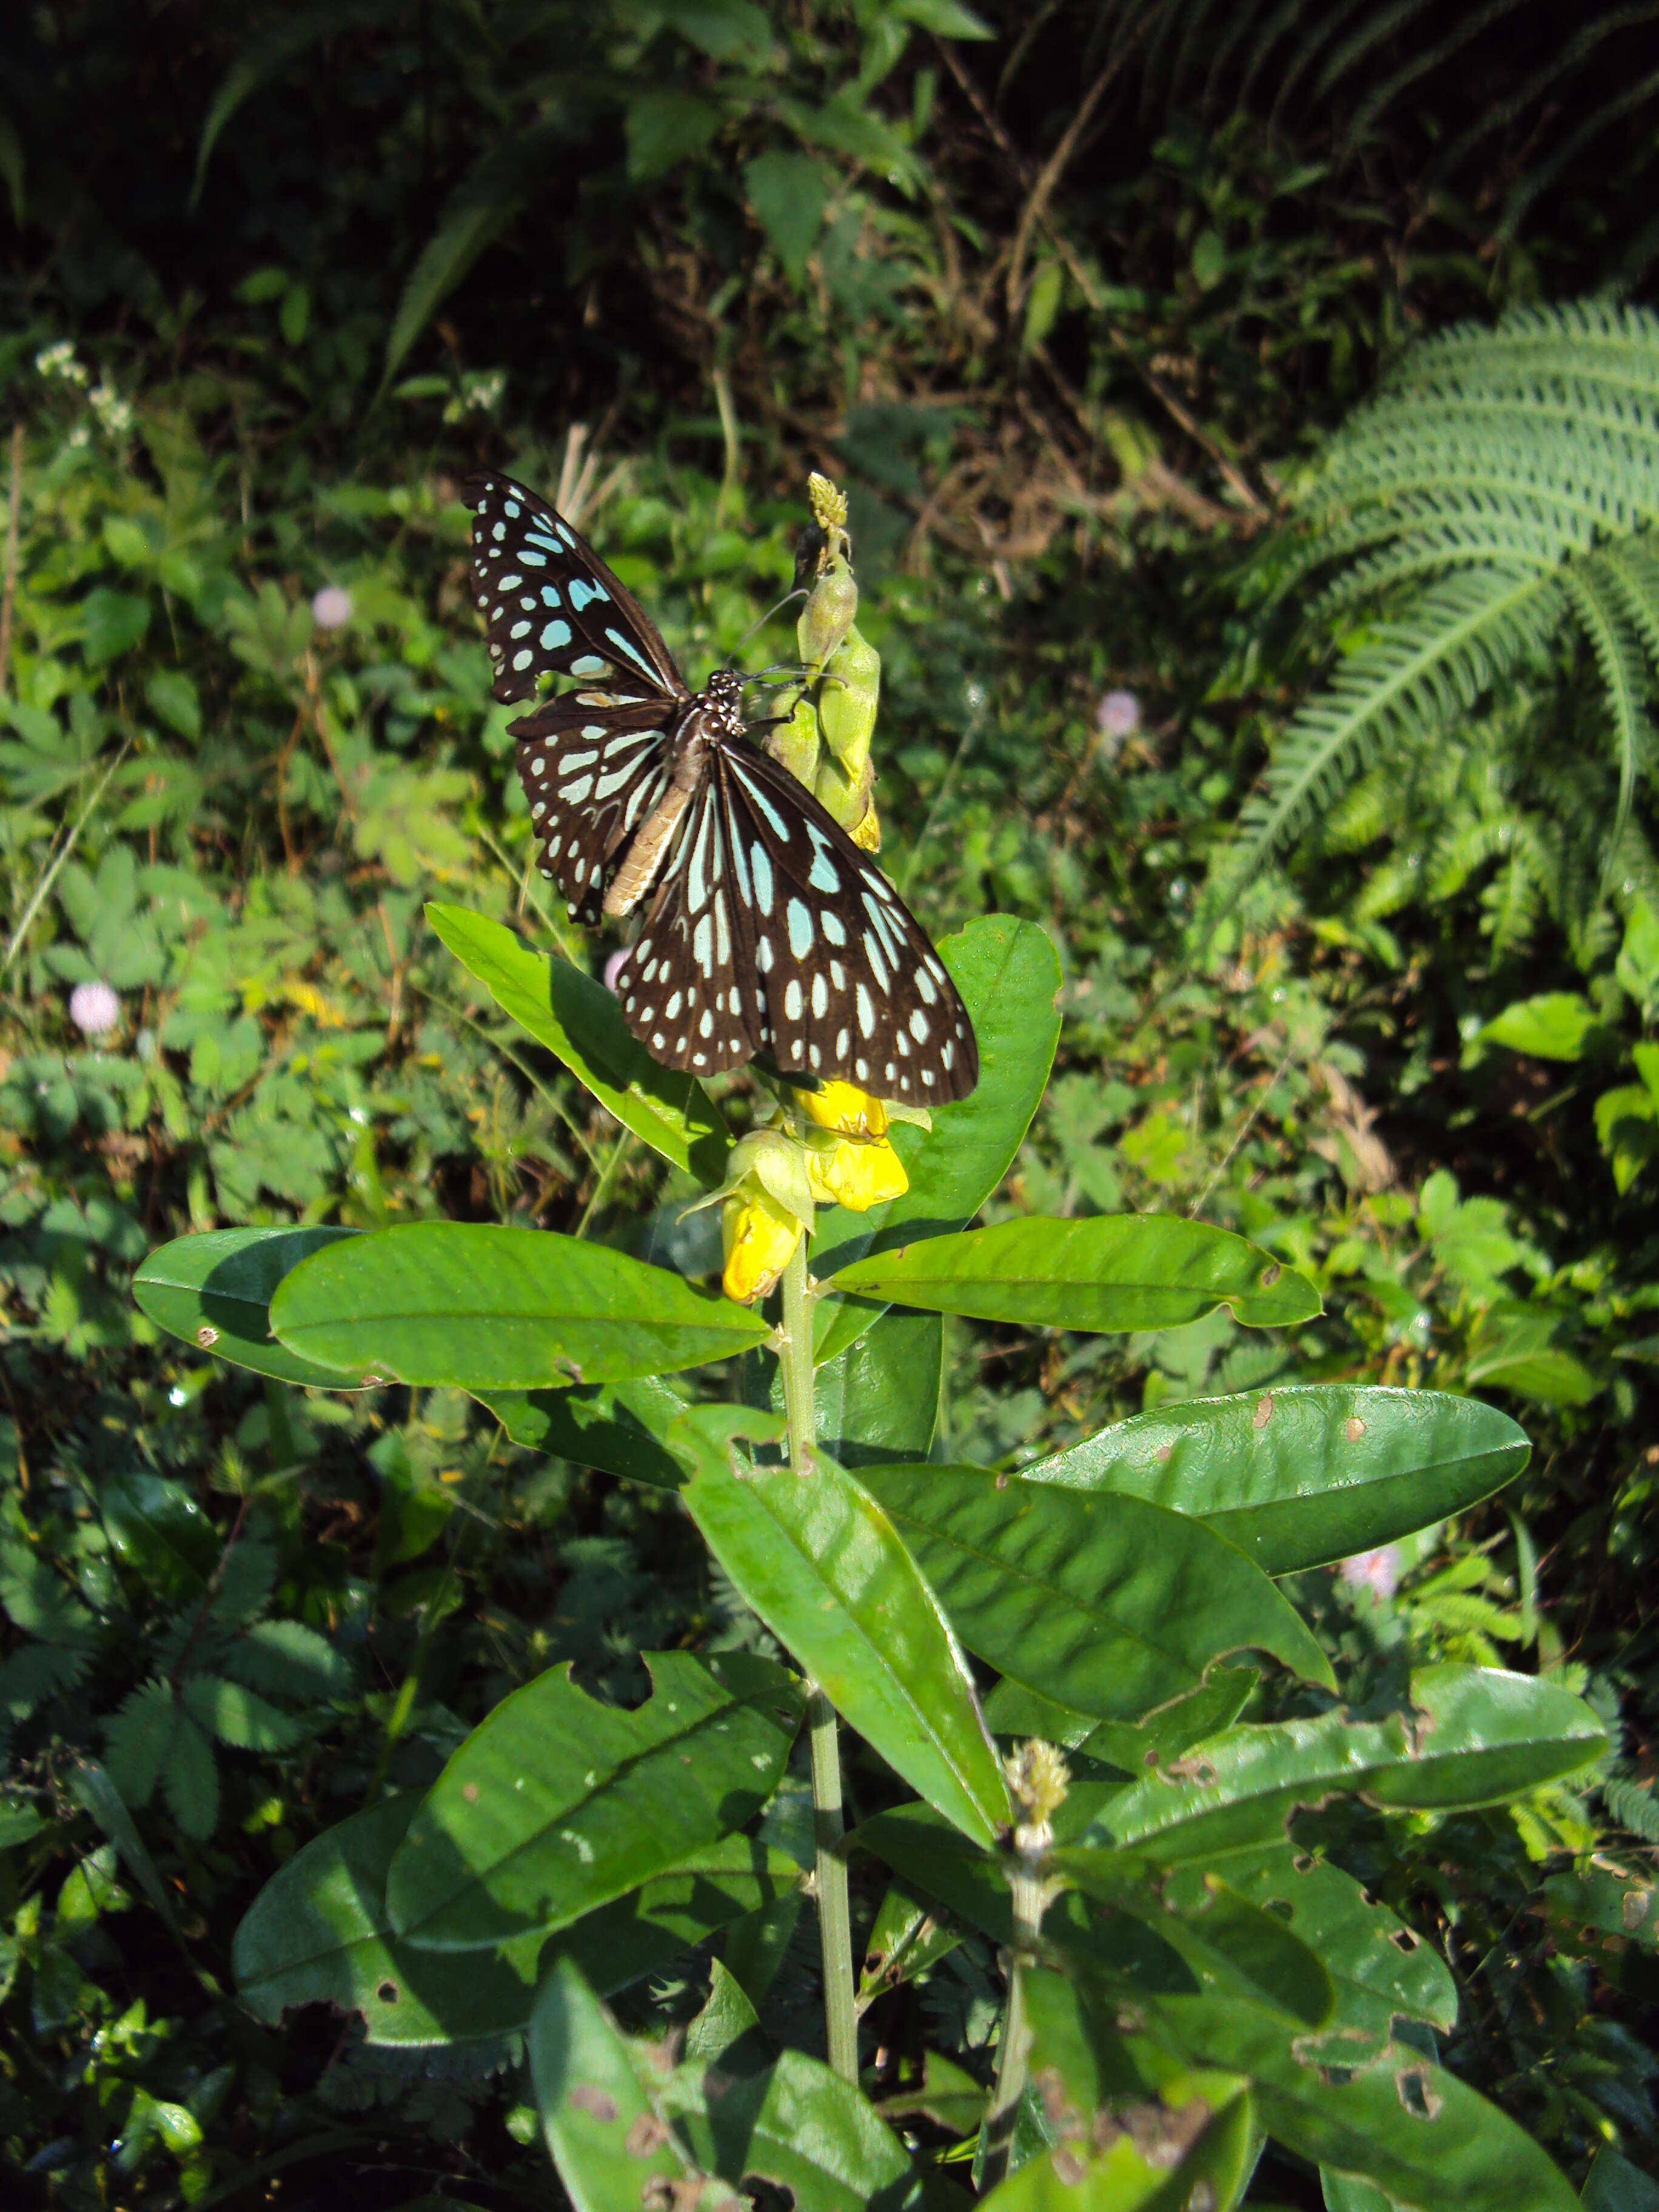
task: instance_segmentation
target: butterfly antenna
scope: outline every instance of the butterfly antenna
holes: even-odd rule
[[[799,586],[783,597],[750,628],[728,657],[726,666],[729,669],[738,654],[750,640],[794,600],[806,595],[805,586]]]

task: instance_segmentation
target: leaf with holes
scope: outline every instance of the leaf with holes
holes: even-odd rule
[[[392,1930],[384,1898],[388,1869],[422,1801],[412,1796],[386,1801],[340,1823],[305,1847],[264,1887],[238,1927],[232,1955],[241,2001],[257,2018],[277,2027],[289,2008],[319,2002],[362,2018],[369,2043],[397,2047],[425,2046],[520,2033],[527,2026],[544,1965],[556,1956],[572,1957],[601,1997],[669,1966],[678,1955],[742,1916],[795,1891],[802,1876],[795,1862],[744,1837],[726,1838],[550,1936],[539,1929],[486,1953],[469,1953],[463,1964],[401,1940]]]
[[[773,1793],[799,1723],[803,1692],[779,1667],[742,1652],[707,1659],[683,1652],[646,1655],[654,1688],[650,1700],[632,1712],[599,1704],[570,1682],[568,1664],[547,1671],[504,1700],[458,1749],[424,1801],[390,1868],[386,1895],[394,1931],[422,1948],[460,1951],[490,1948],[531,1929],[556,1929],[683,1861],[688,1854],[743,1826]]]
[[[647,2095],[625,2042],[573,1960],[556,1960],[537,1997],[528,2041],[530,2071],[544,2140],[575,2212],[640,2212],[640,2205],[678,2202],[673,2192],[688,2180],[689,2162],[660,2114],[658,2100]]]
[[[1169,1864],[1207,1858],[1244,1844],[1281,1840],[1284,1823],[1294,1806],[1315,1804],[1331,1792],[1356,1793],[1379,1805],[1428,1811],[1499,1802],[1577,1770],[1604,1754],[1607,1740],[1603,1725],[1584,1701],[1548,1681],[1492,1668],[1444,1664],[1419,1669],[1411,1679],[1411,1711],[1376,1721],[1352,1721],[1339,1709],[1315,1717],[1228,1728],[1110,1802],[1090,1839],[1132,1846]]]

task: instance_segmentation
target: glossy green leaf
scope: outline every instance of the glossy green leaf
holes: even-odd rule
[[[141,1310],[167,1332],[239,1366],[289,1382],[348,1391],[363,1387],[355,1376],[293,1352],[276,1340],[269,1325],[270,1301],[286,1275],[307,1257],[358,1232],[336,1227],[240,1228],[203,1232],[176,1240],[149,1255],[133,1279],[133,1295]]]
[[[1519,1052],[1558,1061],[1573,1062],[1583,1057],[1587,1044],[1599,1027],[1595,1008],[1579,994],[1547,993],[1510,1003],[1477,1032],[1478,1042],[1502,1044]]]
[[[662,1442],[672,1422],[684,1411],[686,1401],[671,1384],[654,1376],[642,1376],[603,1386],[532,1392],[479,1392],[476,1394],[516,1443],[584,1466],[659,1487],[678,1488],[685,1470]]]
[[[1012,1164],[1046,1085],[1060,1028],[1056,1000],[1062,977],[1054,945],[1041,927],[1003,915],[978,919],[938,948],[972,1018],[980,1054],[980,1081],[968,1098],[934,1109],[931,1132],[899,1125],[891,1134],[909,1179],[904,1195],[857,1218],[840,1212],[825,1215],[812,1268],[823,1279],[865,1254],[962,1228],[996,1190]],[[880,1304],[823,1299],[815,1326],[816,1357],[828,1360],[871,1323]]]
[[[1336,1384],[1290,1386],[1217,1399],[1194,1400],[1133,1417],[1024,1470],[1027,1480],[1139,1497],[1205,1521],[1272,1575],[1285,1574],[1376,1547],[1468,1506],[1520,1474],[1530,1454],[1526,1434],[1504,1414],[1474,1400],[1433,1392]]]
[[[737,2187],[756,2177],[786,2192],[796,2212],[862,2212],[876,2199],[882,2212],[909,2212],[921,2202],[924,2183],[902,2145],[860,2091],[815,2058],[792,2048],[765,2070],[734,2080],[722,2070],[682,2067],[664,2083],[663,2108],[677,2119],[697,2164]]]
[[[508,927],[459,907],[433,902],[426,908],[428,920],[442,941],[510,1017],[564,1064],[622,1124],[657,1152],[712,1187],[721,1180],[731,1138],[718,1112],[694,1078],[660,1066],[629,1030],[617,1000],[602,984],[557,956],[533,951]]]
[[[319,1253],[285,1278],[271,1304],[271,1323],[284,1346],[361,1377],[467,1389],[513,1391],[648,1375],[697,1365],[738,1353],[767,1334],[767,1323],[748,1309],[615,1249],[550,1232],[496,1225],[438,1222],[395,1228]]]
[[[1378,1721],[1352,1722],[1340,1710],[1311,1718],[1228,1729],[1115,1799],[1099,1824],[1102,1839],[1129,1844],[1168,1862],[1200,1859],[1251,1841],[1278,1840],[1290,1810],[1334,1792],[1358,1792],[1372,1802],[1400,1808],[1440,1809],[1497,1802],[1575,1770],[1603,1754],[1607,1741],[1602,1724],[1583,1700],[1547,1681],[1498,1669],[1443,1664],[1419,1670],[1411,1678],[1412,1711]]]
[[[790,1859],[744,1837],[729,1837],[691,1856],[685,1863],[550,1935],[538,1929],[488,1953],[469,1953],[464,1960],[416,1947],[394,1935],[384,1898],[388,1869],[421,1801],[412,1796],[384,1802],[338,1824],[307,1846],[267,1884],[238,1928],[232,1956],[241,2001],[258,2019],[276,2027],[288,2009],[318,2002],[362,2017],[369,2043],[395,2046],[424,2046],[517,2033],[527,2027],[541,1972],[556,1954],[573,1958],[600,1996],[659,1971],[718,1929],[798,1889],[801,1872]]]
[[[425,1948],[451,1951],[489,1948],[532,1929],[556,1929],[683,1861],[689,1853],[743,1826],[775,1788],[799,1725],[803,1692],[782,1670],[754,1656],[733,1652],[712,1660],[682,1652],[647,1655],[654,1695],[634,1711],[601,1705],[570,1682],[568,1664],[546,1672],[504,1700],[459,1748],[425,1799],[391,1866],[386,1894],[394,1930]]]
[[[960,2136],[975,2133],[982,2123],[988,2096],[987,2089],[963,2068],[931,2049],[924,2052],[921,2081],[882,2097],[878,2108],[888,2123],[918,2115],[930,2119],[951,2134]]]
[[[1659,2184],[1615,2151],[1610,2144],[1604,2144],[1595,2154],[1582,2196],[1582,2212],[1659,2212]]]
[[[919,1793],[969,1834],[986,1842],[1010,1814],[1000,1770],[980,1712],[972,1680],[938,1601],[882,1509],[860,1484],[823,1454],[806,1478],[783,1468],[748,1468],[739,1475],[708,1423],[687,1425],[708,1439],[701,1463],[681,1495],[712,1550],[743,1597],[828,1694],[838,1711]]]
[[[1300,1617],[1260,1570],[1203,1524],[1139,1498],[1082,1492],[975,1468],[914,1464],[864,1468],[860,1478],[889,1514],[966,1644],[1004,1674],[1077,1711],[1128,1722],[1196,1688],[1214,1660],[1243,1648],[1267,1650],[1303,1677],[1335,1687],[1328,1661]]]
[[[642,2085],[625,2042],[573,1960],[561,1957],[550,1969],[536,2001],[528,2041],[530,2071],[544,2139],[574,2212],[639,2212],[641,2204],[675,2201],[672,2191],[687,2177],[688,2162]]]
[[[1651,1953],[1659,1944],[1659,1887],[1630,1858],[1616,1859],[1604,1850],[1588,1866],[1571,1868],[1551,1876],[1542,1886],[1541,1912],[1557,1949],[1613,1960],[1634,1944]]]
[[[866,1463],[926,1456],[937,1425],[942,1379],[943,1322],[939,1315],[891,1308],[851,1346],[817,1370],[815,1398],[819,1439],[842,1464],[855,1468]]]
[[[1145,2005],[1148,2031],[1187,2059],[1247,2075],[1261,2126],[1301,2156],[1340,2172],[1358,2174],[1416,2212],[1443,2212],[1452,2203],[1462,2212],[1575,2212],[1577,2196],[1543,2150],[1521,2127],[1456,2078],[1405,2045],[1370,2045],[1343,2028],[1292,2037],[1279,2016],[1234,1996],[1153,1995]]]
[[[1025,1217],[959,1235],[933,1237],[873,1254],[843,1268],[836,1286],[868,1297],[1014,1324],[1091,1331],[1162,1329],[1199,1319],[1225,1302],[1241,1324],[1266,1327],[1303,1322],[1321,1311],[1318,1295],[1310,1283],[1242,1237],[1200,1222],[1170,1217],[1113,1216],[1065,1220]]]

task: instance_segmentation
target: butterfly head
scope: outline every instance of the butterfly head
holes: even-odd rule
[[[740,736],[744,727],[742,708],[743,694],[748,679],[742,672],[720,668],[709,677],[704,696],[712,712],[712,719],[720,736]]]

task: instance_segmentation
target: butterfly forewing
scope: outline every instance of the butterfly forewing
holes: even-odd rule
[[[475,599],[485,618],[496,701],[509,703],[537,696],[539,678],[550,673],[590,678],[605,677],[607,689],[636,696],[684,699],[687,688],[663,640],[638,602],[579,534],[545,501],[508,477],[491,475],[470,477],[464,489],[473,510],[472,573]]]

